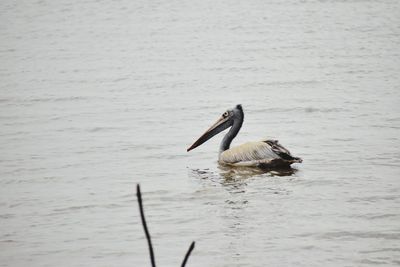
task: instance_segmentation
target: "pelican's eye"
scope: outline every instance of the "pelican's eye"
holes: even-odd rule
[[[225,118],[228,117],[229,113],[227,112],[228,111],[224,112],[222,116]]]

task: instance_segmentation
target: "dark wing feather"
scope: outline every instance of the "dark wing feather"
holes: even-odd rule
[[[288,149],[287,149],[280,144],[279,144],[278,140],[266,140],[262,142],[264,142],[271,146],[271,148],[273,151],[275,153],[280,157],[285,160],[289,160],[290,161],[294,160],[298,161],[298,159],[301,163],[301,159],[297,157],[293,157]]]

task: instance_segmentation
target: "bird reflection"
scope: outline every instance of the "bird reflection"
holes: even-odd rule
[[[230,180],[243,179],[250,178],[256,176],[291,176],[297,172],[297,169],[289,167],[288,168],[274,169],[265,169],[246,167],[238,167],[222,166],[223,165],[219,166],[218,167],[220,171],[219,174],[226,180]]]
[[[221,184],[232,188],[233,189],[238,189],[241,187],[245,186],[248,179],[256,177],[263,177],[286,176],[291,176],[295,174],[298,170],[294,168],[270,169],[265,169],[246,167],[236,167],[220,165],[217,171],[215,172],[209,169],[191,169],[192,174],[197,177],[203,179],[207,179],[213,182]],[[242,190],[233,190],[239,192]]]

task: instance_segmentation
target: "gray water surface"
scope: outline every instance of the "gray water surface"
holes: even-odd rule
[[[135,184],[141,183],[147,217],[159,266],[179,266],[191,241],[196,240],[196,246],[187,266],[231,267],[278,266],[399,266],[400,261],[400,5],[397,1],[129,1],[0,1],[0,148],[0,266],[150,266],[148,252],[135,197]],[[185,149],[226,110],[240,103],[244,106],[245,122],[233,145],[265,138],[277,139],[295,155],[303,158],[303,164],[295,164],[292,174],[263,173],[219,168],[216,161],[221,134],[188,154]]]

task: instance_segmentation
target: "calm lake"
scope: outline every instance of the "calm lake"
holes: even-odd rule
[[[196,240],[196,246],[187,264],[194,267],[319,266],[399,266],[400,260],[400,1],[264,1],[260,0],[240,1],[134,1],[122,0],[40,1],[0,1],[0,8],[0,266],[150,266],[147,244],[141,223],[135,192],[136,183],[141,185],[148,224],[159,266],[179,266],[190,243]],[[245,114],[244,125],[232,145],[264,139],[277,139],[295,155],[303,158],[303,164],[295,164],[291,173],[267,173],[221,168],[217,162],[221,134],[187,154],[186,149],[227,109],[232,108],[242,103]]]

